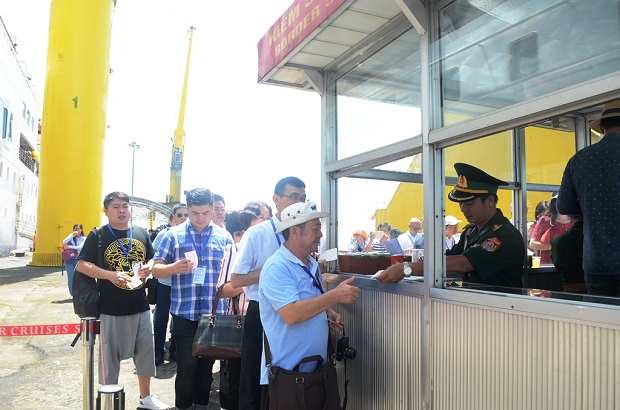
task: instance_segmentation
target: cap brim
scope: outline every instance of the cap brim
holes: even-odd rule
[[[293,219],[290,219],[286,221],[282,221],[276,230],[276,233],[281,233],[292,226],[300,225],[311,220],[318,219],[326,217],[329,217],[329,213],[325,212],[315,212],[317,213],[298,215]]]
[[[480,195],[480,194],[467,193],[453,189],[448,195],[448,199],[454,202],[462,202],[470,200]]]

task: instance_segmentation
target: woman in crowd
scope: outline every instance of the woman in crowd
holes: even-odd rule
[[[556,207],[557,197],[555,193],[550,202],[549,210],[549,214],[541,217],[537,222],[531,237],[529,244],[531,249],[540,251],[540,264],[552,264],[551,253],[551,240],[570,230],[574,223],[574,219],[567,215],[559,214]]]
[[[81,250],[84,243],[85,239],[83,231],[83,226],[80,224],[75,224],[73,227],[73,232],[66,237],[63,242],[63,249],[71,249],[76,251],[75,257],[74,257],[63,262],[65,270],[67,271],[68,285],[69,292],[72,298],[72,286],[74,273],[78,260],[77,256],[78,256]]]
[[[353,238],[355,239],[351,244],[348,250],[349,253],[364,252],[365,248],[368,243],[368,236],[364,230],[359,230],[353,233]]]

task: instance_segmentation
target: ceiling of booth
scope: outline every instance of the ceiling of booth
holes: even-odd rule
[[[393,1],[357,0],[352,2],[347,2],[333,14],[338,16],[327,25],[318,27],[310,36],[288,55],[272,70],[259,81],[260,83],[286,86],[295,88],[311,90],[313,85],[302,69],[321,71],[329,68],[342,59],[346,58],[374,33],[390,22],[394,18],[401,14],[400,8]]]

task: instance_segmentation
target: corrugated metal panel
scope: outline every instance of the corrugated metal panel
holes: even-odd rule
[[[433,409],[538,409],[543,410],[558,409],[620,409],[620,330],[609,329],[446,303],[433,302],[431,320],[433,388]]]
[[[346,360],[347,374],[350,381],[348,386],[349,394],[348,409],[367,410],[421,409],[420,386],[420,359],[421,299],[409,296],[394,294],[367,289],[362,289],[360,297],[351,305],[340,305],[335,308],[343,317],[346,335],[350,337],[350,345],[358,350],[356,360]],[[338,363],[339,379],[343,380],[344,362]]]

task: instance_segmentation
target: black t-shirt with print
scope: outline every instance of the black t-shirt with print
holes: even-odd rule
[[[126,250],[129,244],[129,230],[118,230],[112,229],[114,236],[111,232],[107,224],[98,229],[103,231],[102,244],[104,266],[99,266],[107,270],[128,272],[130,276],[134,276],[132,267],[135,262],[145,262],[151,259],[154,255],[152,244],[147,231],[143,228],[133,226],[131,246],[127,257],[119,244],[121,241],[122,247]],[[150,310],[145,291],[144,279],[141,279],[142,285],[132,289],[127,285],[118,286],[107,280],[98,280],[100,296],[100,313],[109,315],[118,316],[130,315]],[[91,230],[85,241],[79,259],[97,264],[98,258],[98,242],[97,235]]]

